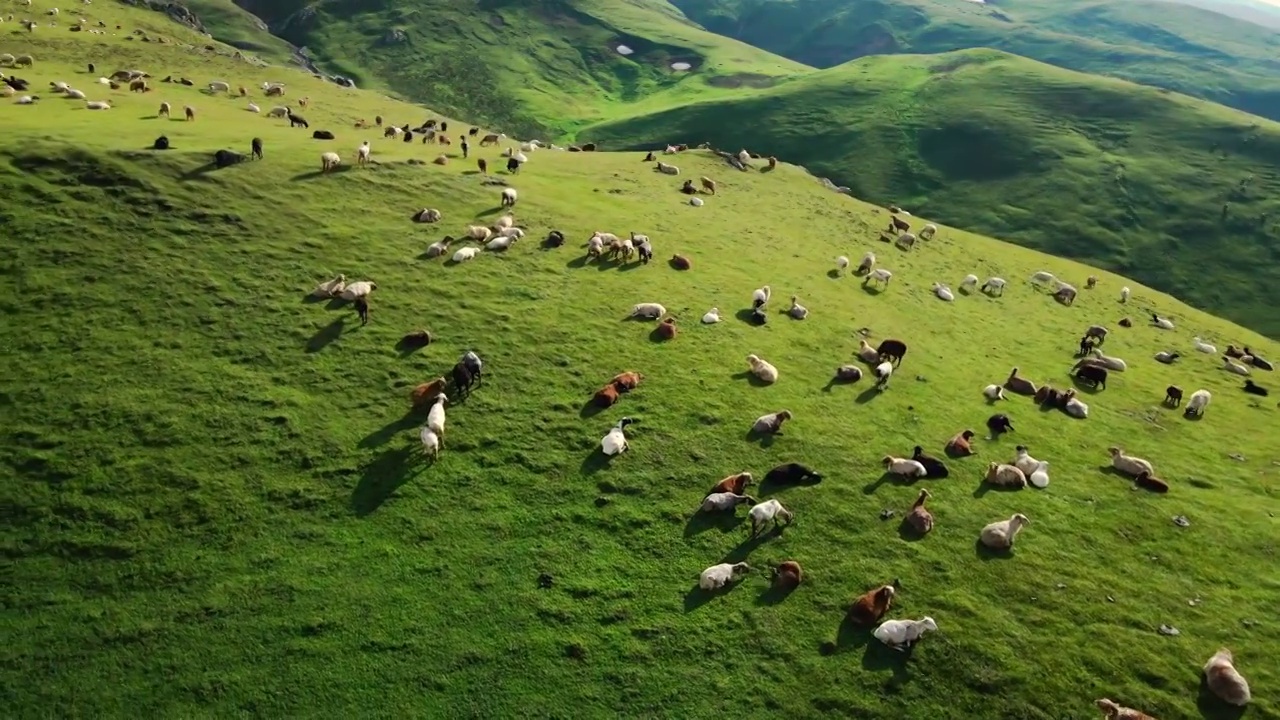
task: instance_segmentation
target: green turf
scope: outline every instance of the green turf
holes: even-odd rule
[[[896,53],[934,53],[981,47],[995,48],[1070,69],[1119,78],[1189,94],[1274,119],[1280,118],[1280,41],[1274,20],[1267,26],[1193,6],[1153,0],[1102,2],[1095,0],[1002,0],[985,4],[958,0],[673,0],[687,15],[711,30],[813,66],[828,67],[863,56]]]
[[[1056,254],[1093,260],[1275,336],[1280,335],[1280,315],[1274,312],[1273,293],[1280,271],[1280,126],[1208,103],[1128,83],[1075,73],[994,51],[978,50],[935,56],[897,56],[869,58],[797,79],[753,97],[695,104],[590,128],[580,136],[614,147],[653,147],[656,140],[694,143],[711,136],[733,151],[742,147],[799,163],[852,189],[857,196],[906,207]]]
[[[359,116],[415,121],[429,112],[292,73],[162,44],[46,32],[21,42],[38,64],[19,73],[41,88],[61,79],[118,105],[101,113],[49,94],[31,108],[5,102],[6,132],[0,142],[5,295],[0,336],[10,370],[0,377],[4,581],[0,597],[0,707],[6,717],[713,716],[1092,717],[1092,700],[1104,694],[1162,717],[1196,717],[1199,667],[1220,644],[1230,646],[1258,696],[1248,718],[1278,717],[1274,565],[1277,398],[1252,399],[1209,357],[1190,351],[1191,336],[1250,345],[1275,360],[1280,346],[1109,272],[1071,308],[1060,308],[1026,281],[1042,268],[1081,284],[1090,268],[949,228],[907,255],[877,240],[888,212],[827,191],[797,167],[739,173],[706,153],[675,157],[684,177],[715,176],[721,192],[696,209],[635,153],[536,153],[513,183],[522,195],[515,216],[531,233],[510,252],[454,267],[421,257],[430,241],[497,216],[498,188],[482,186],[470,163],[408,165],[439,152],[350,129]],[[1018,429],[930,484],[938,526],[929,538],[909,543],[879,511],[907,509],[918,488],[880,482],[879,457],[921,444],[938,454],[945,438],[993,413],[978,392],[1017,364],[1029,378],[1063,385],[1080,329],[1095,321],[1114,328],[1106,348],[1130,363],[1079,422],[1016,400],[1002,406]],[[798,516],[786,533],[748,544],[744,524],[693,519],[703,492],[724,474],[797,459],[826,473],[823,484],[776,493]],[[79,69],[89,61],[240,84],[288,79],[291,97],[311,96],[310,125],[337,133],[331,144],[243,110],[245,103],[163,83],[146,96],[100,89]],[[449,368],[468,347],[487,358],[485,385],[449,411],[444,453],[434,467],[417,460],[419,416],[405,416],[410,387]],[[840,626],[849,599],[895,577],[904,586],[893,618],[933,616],[941,627],[907,660]],[[827,381],[856,347],[856,327],[908,341],[910,352],[884,395]],[[1049,489],[983,493],[978,469],[987,459],[1008,459],[1019,441],[1053,465]],[[584,264],[581,244],[593,229],[650,233],[659,259],[646,267]],[[314,284],[336,273],[377,280],[371,325],[360,328],[351,309],[303,300]],[[1161,498],[1101,470],[1115,441],[1150,459],[1175,489]],[[985,559],[974,551],[978,529],[1017,510],[1032,518],[1012,558]],[[853,277],[830,277],[834,257],[873,250],[896,275],[886,293],[867,293]],[[1004,299],[962,295],[950,306],[931,297],[929,284],[972,272],[1009,278]],[[700,570],[725,558],[747,558],[758,570],[732,592],[710,599],[692,591]],[[647,381],[618,407],[594,415],[581,411],[593,390],[621,369],[643,371]],[[666,345],[649,340],[652,325],[620,319],[638,301],[660,301],[681,317],[682,335]],[[1169,382],[1216,393],[1200,423],[1158,406]],[[804,564],[808,582],[781,602],[766,591],[765,568],[788,557]],[[636,417],[631,452],[606,465],[594,453],[603,434],[624,413]],[[213,149],[246,146],[263,137],[267,159],[218,171],[204,169]],[[755,416],[787,407],[796,417],[772,445],[744,439]],[[773,286],[775,317],[762,329],[735,320],[756,286]],[[319,153],[333,147],[350,163],[361,140],[373,141],[375,165],[319,175]],[[764,389],[741,378],[751,352],[777,364],[782,380]],[[91,10],[131,29],[159,17],[100,3]],[[437,342],[407,356],[393,349],[404,332],[429,327]],[[196,123],[152,118],[159,101],[197,108]],[[572,239],[564,249],[540,251],[536,240],[554,226]],[[408,214],[427,205],[445,212],[440,226],[412,225]],[[802,323],[777,313],[794,292],[812,312]],[[1142,322],[1148,310],[1175,318],[1179,329],[1161,333]],[[661,261],[676,251],[692,257],[694,270],[680,274]],[[1174,368],[1148,359],[1166,347],[1188,355]],[[696,319],[714,304],[727,321],[705,328]],[[175,148],[161,154],[142,150],[163,132]],[[150,27],[182,42],[204,42],[182,31]],[[1116,301],[1124,284],[1136,291],[1127,308]],[[1203,717],[1231,717],[1207,704]]]

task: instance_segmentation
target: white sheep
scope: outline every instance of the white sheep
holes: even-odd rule
[[[887,360],[880,363],[874,368],[873,373],[877,379],[877,381],[874,387],[878,389],[884,389],[887,385],[893,373],[893,363]]]
[[[937,226],[931,223],[925,225],[921,230],[919,234],[920,238],[926,240],[931,240],[936,234],[938,230]]]
[[[420,432],[420,437],[424,453],[430,457],[434,458],[438,455],[441,443],[440,438],[430,427],[424,426]]]
[[[1039,465],[1040,461],[1029,455],[1028,449],[1024,446],[1020,445],[1016,449],[1016,455],[1013,464],[1016,467],[1025,475],[1030,475]]]
[[[447,396],[443,392],[436,398],[428,413],[426,425],[431,431],[442,438],[444,434],[446,421],[445,404],[448,400]]]
[[[86,99],[85,93],[77,89],[71,88],[66,89],[66,97],[70,99],[78,99],[82,100]]]
[[[798,303],[798,296],[793,295],[791,299],[791,306],[787,311],[788,315],[794,319],[801,320],[807,318],[809,312],[807,308]]]
[[[700,509],[705,512],[735,510],[738,505],[745,503],[756,503],[755,499],[751,496],[733,493],[734,492],[722,492],[718,493],[712,493],[706,496],[700,505]]]
[[[514,207],[518,199],[518,194],[515,188],[506,187],[501,192],[501,205],[504,207]]]
[[[1046,461],[1041,461],[1038,466],[1028,477],[1029,483],[1034,487],[1042,489],[1048,486],[1050,480],[1048,470],[1050,464]]]
[[[876,263],[876,257],[874,252],[869,251],[864,254],[857,271],[858,274],[869,273],[874,267]]]
[[[864,286],[872,282],[878,282],[887,287],[891,280],[892,276],[892,272],[883,268],[876,268],[867,274],[863,282]]]
[[[312,290],[311,296],[319,298],[330,298],[342,293],[345,288],[346,275],[340,274],[333,279],[319,284]]]
[[[369,162],[371,154],[371,147],[370,142],[365,140],[357,150],[357,164],[365,164]]]
[[[629,317],[645,319],[659,319],[666,315],[666,308],[662,305],[658,303],[639,303],[633,306]]]
[[[658,161],[656,165],[657,170],[662,173],[674,176],[679,175],[680,171],[678,167]]]
[[[112,107],[109,101],[88,101],[86,104],[86,108],[90,110],[108,110]]]
[[[1239,375],[1246,376],[1251,374],[1250,368],[1241,363],[1235,361],[1227,356],[1223,356],[1224,369],[1228,371]]]
[[[1152,312],[1152,321],[1155,327],[1166,330],[1172,330],[1175,326],[1173,322],[1167,318],[1163,318]]]
[[[260,107],[256,104],[250,101],[247,106],[247,111],[254,113],[260,113]]]
[[[850,265],[850,261],[848,257],[844,256],[840,256],[836,258],[836,265],[838,273],[843,271],[847,269]]]
[[[229,83],[222,81],[213,81],[208,84],[209,92],[213,93],[222,92],[230,92],[230,87]]]
[[[347,285],[340,291],[340,297],[345,300],[349,301],[353,301],[358,298],[368,296],[373,290],[377,289],[376,284],[370,281],[358,281]]]
[[[485,243],[492,235],[492,231],[489,227],[471,225],[467,227],[467,235],[470,239]]]
[[[37,98],[29,95],[24,95],[15,100],[16,104],[25,105],[30,105],[36,102]],[[7,85],[4,87],[8,87]]]
[[[916,237],[913,233],[907,232],[900,235],[899,236],[896,241],[896,245],[902,248],[909,250],[914,247],[916,241]]]
[[[771,384],[777,381],[780,376],[776,367],[754,354],[749,354],[746,359],[750,368],[750,372],[760,380],[765,383]]]
[[[887,620],[873,631],[873,636],[889,647],[900,651],[913,645],[927,631],[937,631],[938,627],[932,617],[926,616],[918,620]]]
[[[1198,417],[1203,416],[1205,410],[1211,401],[1211,393],[1205,389],[1201,389],[1194,392],[1190,397],[1185,408],[1184,413],[1187,417]]]
[[[703,207],[704,203],[703,199],[699,197],[692,197],[688,200],[690,205],[696,207]]]
[[[752,304],[753,308],[759,308],[766,304],[771,297],[771,290],[770,286],[766,285],[753,291],[752,298]]]
[[[337,168],[341,163],[341,158],[337,153],[330,151],[322,153],[321,157],[322,161],[322,172],[326,172]]]
[[[607,456],[612,456],[617,455],[629,449],[629,445],[624,433],[624,429],[635,421],[632,418],[624,417],[602,438],[601,445],[603,453]]]
[[[1017,467],[1012,465],[990,462],[985,477],[986,482],[997,486],[1021,489],[1025,487],[1027,483],[1025,473]]]
[[[1120,303],[1127,303],[1131,292],[1129,287],[1126,286],[1121,288]]]
[[[793,512],[787,509],[776,499],[771,499],[755,505],[749,512],[751,523],[751,537],[758,535],[771,521],[776,529],[780,518],[790,525],[794,518]]]
[[[870,365],[874,365],[880,362],[879,352],[864,339],[860,339],[860,347],[857,353],[858,357],[864,362]]]
[[[984,396],[990,401],[1005,400],[1004,389],[1001,385],[992,384],[985,387],[982,392]]]
[[[741,149],[737,156],[739,162],[744,165],[748,165],[751,159],[750,155],[745,149]]]
[[[994,549],[1007,549],[1012,547],[1022,527],[1029,524],[1029,520],[1025,515],[1018,513],[1005,520],[991,523],[984,527],[980,534],[980,541],[984,546]]]
[[[887,473],[893,475],[906,479],[924,478],[927,474],[927,471],[923,464],[913,459],[902,458],[891,456],[885,456],[882,461]]]
[[[1033,283],[1048,283],[1057,279],[1054,274],[1047,271],[1039,271],[1031,276],[1030,281]]]
[[[964,277],[959,285],[963,289],[975,289],[979,280],[978,276],[974,274],[969,274]]]
[[[1217,354],[1217,350],[1214,345],[1203,342],[1199,336],[1193,338],[1193,343],[1196,350],[1208,354]]]
[[[720,589],[730,582],[739,578],[750,570],[750,566],[744,562],[735,564],[723,563],[706,568],[700,575],[699,586],[702,590],[708,591]]]
[[[1247,705],[1251,700],[1251,692],[1247,681],[1235,668],[1233,655],[1229,649],[1221,648],[1204,664],[1203,671],[1207,687],[1215,695],[1228,704],[1240,707]]]
[[[276,106],[269,111],[266,115],[269,118],[283,118],[290,114],[290,108],[285,106]]]
[[[989,294],[998,289],[1002,296],[1007,283],[1006,279],[994,276],[987,279],[987,281],[981,286],[981,290]]]
[[[518,227],[506,227],[501,230],[499,234],[503,237],[515,239],[523,239],[525,236],[525,231]]]
[[[426,251],[426,256],[429,258],[437,257],[445,254],[448,251],[449,241],[441,240],[429,246]]]
[[[480,248],[474,247],[464,247],[455,252],[451,259],[453,263],[461,263],[475,258],[480,252]]]
[[[504,251],[510,248],[512,244],[518,239],[514,237],[500,236],[485,244],[486,249],[490,251]]]
[[[1126,455],[1120,447],[1112,446],[1108,450],[1112,457],[1112,467],[1125,474],[1135,477],[1143,473],[1154,476],[1155,472],[1151,463],[1143,458]]]
[[[1124,360],[1117,357],[1107,356],[1102,353],[1100,349],[1094,348],[1091,353],[1097,358],[1097,361],[1108,369],[1118,372],[1123,372],[1127,370],[1127,365]]]
[[[1066,413],[1070,416],[1079,419],[1086,419],[1088,416],[1089,406],[1078,398],[1073,395],[1067,401],[1063,408]]]
[[[718,308],[713,307],[702,317],[701,322],[705,324],[713,324],[721,321],[718,310]]]
[[[950,289],[946,285],[936,282],[933,285],[934,294],[940,299],[949,302],[954,301],[954,295]]]
[[[101,85],[105,85],[109,86],[111,84],[112,80],[108,78],[104,77],[99,77],[97,82]]]

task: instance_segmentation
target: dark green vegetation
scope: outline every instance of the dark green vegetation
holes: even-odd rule
[[[995,48],[1074,70],[1120,78],[1196,96],[1270,118],[1280,119],[1280,35],[1275,29],[1193,6],[1152,0],[1001,0],[987,4],[954,0],[675,0],[675,4],[704,27],[807,64],[824,68],[872,54],[935,53],[978,47]]]
[[[441,151],[351,128],[360,116],[412,122],[431,111],[181,46],[69,33],[39,33],[4,48],[34,53],[38,65],[22,72],[38,89],[63,80],[117,106],[97,113],[47,92],[35,107],[3,102],[7,131],[0,141],[0,267],[10,287],[0,306],[0,338],[9,370],[0,377],[0,544],[5,562],[0,597],[0,705],[6,717],[442,716],[733,717],[1086,718],[1101,694],[1166,718],[1232,716],[1198,697],[1199,667],[1220,644],[1230,646],[1257,693],[1250,720],[1278,717],[1273,520],[1280,435],[1275,400],[1246,397],[1212,357],[1190,351],[1191,337],[1249,345],[1276,360],[1280,346],[1110,272],[1067,309],[1025,282],[1042,268],[1080,284],[1094,269],[947,227],[908,255],[878,241],[886,211],[827,191],[794,166],[740,174],[707,154],[679,155],[682,177],[715,176],[721,193],[696,210],[636,153],[535,153],[517,178],[517,220],[531,232],[509,252],[455,265],[424,259],[427,243],[497,217],[498,193],[457,156],[445,167],[422,163]],[[1025,376],[1062,387],[1080,329],[1095,321],[1113,326],[1106,350],[1129,361],[1081,422],[1010,400],[1016,431],[929,485],[938,526],[926,540],[906,541],[880,510],[906,511],[918,489],[882,479],[878,459],[920,443],[937,455],[946,438],[992,413],[978,392],[1017,364]],[[742,520],[695,518],[693,510],[714,480],[799,459],[827,474],[816,488],[754,488],[796,510],[796,523],[782,535],[748,544]],[[88,60],[245,85],[287,79],[291,98],[311,96],[310,125],[337,133],[329,143],[245,110],[245,101],[163,83],[145,95],[105,89],[80,70]],[[405,415],[410,387],[448,369],[467,347],[487,358],[485,385],[450,408],[444,453],[433,467],[417,459],[419,415]],[[908,660],[840,623],[850,598],[897,576],[904,586],[894,618],[933,616],[941,627]],[[836,365],[850,361],[859,327],[908,341],[912,349],[885,395],[827,383]],[[1053,466],[1049,489],[986,493],[977,481],[982,462],[1010,458],[1019,441]],[[584,263],[581,241],[596,228],[650,233],[659,259],[648,266]],[[371,325],[359,327],[350,306],[304,299],[315,284],[338,273],[377,280]],[[1174,491],[1150,496],[1101,468],[1114,441],[1152,460]],[[880,295],[831,274],[834,257],[874,250],[896,277]],[[976,553],[978,529],[1018,510],[1032,518],[1011,558]],[[712,598],[691,590],[703,567],[744,556],[757,568],[736,590]],[[97,1],[86,15],[202,46],[205,41],[149,15]],[[620,320],[639,301],[661,301],[681,317],[682,335],[668,345],[650,341],[651,325]],[[945,305],[928,288],[970,272],[1010,279],[1004,299],[962,295]],[[596,414],[582,409],[591,392],[623,368],[645,372],[646,382],[618,407]],[[1196,423],[1158,405],[1169,382],[1215,392],[1207,417]],[[766,591],[767,566],[788,557],[804,564],[809,581],[787,599]],[[601,435],[625,413],[637,417],[630,453],[605,464],[595,453]],[[215,148],[246,149],[253,136],[265,140],[266,160],[215,171],[206,164]],[[757,285],[773,285],[773,321],[757,329],[735,319]],[[772,444],[744,437],[754,417],[787,407],[796,417]],[[778,384],[759,388],[741,376],[752,351],[780,367]],[[429,327],[437,342],[413,354],[394,349],[402,333]],[[159,101],[199,111],[195,123],[154,118]],[[348,165],[329,176],[317,172],[321,151],[339,151]],[[441,225],[412,225],[408,215],[426,205],[444,211]],[[536,243],[553,226],[571,237],[566,248],[542,251]],[[813,313],[801,323],[780,316],[793,292]],[[1179,329],[1162,333],[1141,322],[1151,310],[1175,318]],[[693,271],[673,272],[662,260],[676,251],[693,257]],[[375,165],[354,168],[354,149],[370,139]],[[1187,356],[1171,368],[1148,359],[1168,347]],[[696,319],[715,304],[727,321],[705,328]],[[143,150],[163,132],[173,150]],[[1122,285],[1135,288],[1129,306],[1115,301]]]
[[[696,104],[594,127],[585,136],[613,147],[645,147],[657,140],[694,142],[712,136],[725,146],[785,157],[852,189],[855,196],[898,203],[917,212],[1055,254],[1088,259],[1274,335],[1280,335],[1280,315],[1274,311],[1275,289],[1280,282],[1280,129],[1273,123],[1163,91],[1062,70],[987,49],[936,56],[897,56],[870,58],[800,78],[750,98]]]

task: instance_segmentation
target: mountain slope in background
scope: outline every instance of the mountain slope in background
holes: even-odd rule
[[[1117,2],[1090,0],[1001,0],[985,3],[956,0],[673,0],[691,18],[711,30],[815,67],[828,67],[871,54],[932,53],[979,47],[995,48],[1070,69],[1115,77],[1182,92],[1274,119],[1280,119],[1280,35],[1270,28],[1190,5],[1144,0]]]
[[[796,162],[851,188],[856,196],[883,203],[897,202],[919,213],[1059,255],[1082,258],[1129,275],[1278,337],[1280,318],[1274,311],[1274,289],[1280,281],[1280,126],[1206,102],[1125,82],[1081,74],[987,49],[933,56],[884,56],[865,59],[789,81],[754,97],[703,103],[601,125],[582,134],[613,147],[653,147],[654,141],[697,142],[709,139],[729,149],[746,148]]]
[[[1199,7],[1276,29],[1280,29],[1280,3],[1274,0],[1172,0],[1180,3]]]

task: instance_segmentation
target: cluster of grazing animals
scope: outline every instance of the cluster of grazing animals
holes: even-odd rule
[[[774,588],[782,592],[789,592],[795,589],[803,580],[803,572],[801,566],[796,561],[784,561],[775,567],[772,572],[772,583]]]
[[[780,531],[779,518],[784,521],[786,525],[790,525],[794,519],[794,513],[786,508],[775,498],[752,506],[749,513],[751,521],[751,537],[754,538],[760,535],[771,522],[774,528]]]
[[[798,297],[793,295],[791,298],[791,305],[787,311],[787,313],[792,319],[801,320],[807,318],[809,312],[808,309],[798,303]]]
[[[772,384],[778,380],[779,374],[776,367],[754,354],[749,354],[746,359],[751,373],[761,381],[768,384]]]
[[[1264,397],[1269,395],[1269,390],[1256,384],[1251,380],[1245,380],[1243,391],[1246,393]]]
[[[1198,417],[1202,417],[1211,400],[1211,395],[1209,391],[1205,389],[1201,389],[1192,393],[1187,402],[1184,412],[1184,416],[1188,418]]]
[[[1029,520],[1025,515],[1018,513],[1006,520],[994,522],[984,527],[980,534],[980,540],[983,545],[992,549],[1010,549],[1014,544],[1016,537],[1024,526],[1029,524]]]
[[[1163,364],[1173,364],[1180,356],[1180,354],[1176,352],[1164,351],[1160,351],[1153,356],[1155,360]]]
[[[612,456],[617,455],[629,449],[629,445],[624,432],[625,428],[629,425],[638,422],[630,417],[624,417],[602,438],[601,445],[603,453],[607,456]]]
[[[949,476],[949,471],[942,461],[925,453],[922,447],[918,445],[913,448],[912,460],[918,463],[924,468],[925,472],[924,477],[931,479],[941,479]]]
[[[758,501],[754,497],[728,492],[708,494],[703,500],[700,506],[701,512],[712,512],[735,511],[737,506],[741,504],[755,505]]]
[[[1144,471],[1135,478],[1135,484],[1139,487],[1157,493],[1167,493],[1169,489],[1168,484],[1163,480],[1156,477]]]
[[[876,624],[889,611],[896,593],[895,585],[885,585],[873,589],[860,596],[852,603],[847,612],[848,619],[855,625],[864,627]]]
[[[870,273],[874,267],[876,262],[876,255],[872,252],[868,251],[864,255],[856,272],[859,275]]]
[[[778,412],[764,415],[756,419],[752,427],[753,433],[764,435],[781,435],[781,429],[784,422],[792,418],[791,412],[785,409]]]
[[[997,289],[1002,296],[1008,282],[1002,278],[992,276],[980,288],[983,292],[989,295],[993,295]]]
[[[1096,706],[1104,715],[1105,720],[1156,720],[1151,716],[1134,709],[1122,706],[1106,697],[1095,701]]]
[[[988,439],[994,439],[1003,433],[1013,431],[1014,429],[1010,419],[1005,414],[996,414],[989,417],[986,424],[990,432]]]
[[[931,495],[927,489],[922,489],[911,509],[904,518],[903,522],[905,526],[918,535],[924,535],[932,530],[934,523],[933,515],[925,507],[925,502]]]
[[[954,295],[949,287],[941,283],[935,282],[933,285],[933,292],[938,298],[947,302],[952,302],[954,299]]]
[[[338,296],[344,291],[345,287],[346,279],[344,274],[339,274],[334,279],[318,284],[312,292],[310,296],[318,298],[332,298]]]
[[[337,153],[331,152],[326,152],[321,155],[322,164],[321,172],[327,173],[337,168],[341,162],[341,158]]]
[[[1224,368],[1228,371],[1239,375],[1246,376],[1250,374],[1249,368],[1245,365],[1235,361],[1228,357],[1223,356]]]
[[[1181,404],[1183,397],[1183,392],[1181,388],[1171,384],[1166,390],[1165,403],[1172,407],[1176,407]]]
[[[658,319],[666,315],[666,311],[665,307],[658,303],[637,303],[632,309],[629,318],[652,319]]]
[[[447,381],[445,377],[441,376],[434,380],[416,386],[411,393],[411,406],[415,411],[426,407],[435,402],[436,397],[445,391]]]
[[[860,381],[863,377],[863,373],[861,369],[852,365],[846,365],[837,367],[834,380],[841,382],[847,382],[851,383]]]
[[[992,462],[988,466],[985,481],[995,486],[1002,487],[1021,489],[1026,487],[1027,482],[1025,473],[1016,466]]]
[[[1243,707],[1251,701],[1250,689],[1246,679],[1235,669],[1233,655],[1229,649],[1221,648],[1204,664],[1203,671],[1208,689],[1219,698],[1230,705]]]
[[[1029,396],[1034,396],[1037,391],[1037,387],[1033,382],[1018,375],[1019,368],[1014,367],[1004,385],[1004,387],[1012,392],[1022,395]]]
[[[993,402],[1005,399],[1003,392],[1004,388],[999,385],[992,384],[987,386],[983,390],[983,395],[989,401]]]
[[[1172,330],[1175,326],[1171,320],[1158,316],[1158,314],[1152,313],[1152,322],[1155,327],[1166,330]]]
[[[863,282],[863,286],[873,283],[880,283],[886,287],[890,282],[892,278],[892,272],[883,268],[877,268],[867,273]]]
[[[1138,457],[1126,455],[1120,447],[1113,446],[1107,449],[1112,458],[1112,464],[1113,468],[1131,477],[1135,477],[1144,472],[1150,475],[1154,475],[1154,468],[1150,462]]]
[[[749,472],[743,472],[728,476],[720,481],[711,489],[711,493],[724,493],[743,494],[745,488],[753,483],[753,475]]]
[[[744,562],[734,564],[724,563],[706,568],[700,575],[699,586],[704,591],[718,590],[733,581],[738,579],[750,571],[750,566]]]
[[[961,457],[968,456],[973,454],[970,442],[975,435],[974,431],[966,429],[949,440],[944,448],[948,455],[956,457]]]
[[[931,617],[926,616],[918,620],[890,620],[885,622],[873,632],[873,636],[889,647],[900,651],[911,648],[926,631],[934,631],[938,629],[936,623]]]
[[[659,338],[663,340],[670,340],[675,338],[677,334],[676,317],[667,317],[659,324],[655,330]]]
[[[670,262],[672,267],[677,270],[689,270],[691,267],[691,263],[689,259],[676,253],[672,258]],[[633,232],[633,243],[635,236]]]
[[[518,197],[517,191],[513,188],[503,188],[501,195],[501,205],[504,207],[514,207],[517,201]]]
[[[928,474],[926,468],[919,462],[912,459],[900,458],[892,456],[885,456],[881,461],[885,468],[887,473],[907,480],[911,480],[925,477]]]
[[[714,307],[702,316],[701,322],[704,324],[713,324],[721,321],[718,310],[719,309]]]

